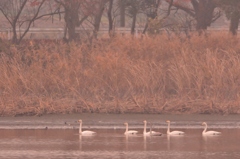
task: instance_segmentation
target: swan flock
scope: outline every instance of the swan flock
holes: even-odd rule
[[[152,126],[150,130],[150,131],[147,132],[147,121],[145,120],[143,121],[144,125],[143,132],[143,136],[161,136],[162,134],[162,133],[154,131],[152,131]],[[82,119],[78,120],[79,124],[79,135],[87,136],[91,136],[96,134],[96,132],[88,130],[82,131]],[[221,132],[215,131],[207,131],[207,123],[205,122],[203,122],[202,125],[205,126],[203,131],[202,134],[204,136],[208,136],[221,135]],[[170,121],[168,120],[166,121],[168,125],[167,130],[167,135],[173,135],[178,136],[185,135],[185,132],[181,131],[170,131]],[[124,133],[126,135],[134,135],[138,134],[138,131],[134,130],[128,130],[128,124],[126,121],[124,124],[126,127],[126,129]]]

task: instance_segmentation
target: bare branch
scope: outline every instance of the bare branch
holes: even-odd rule
[[[173,4],[173,0],[170,0],[170,1],[167,14],[166,16],[167,18],[170,14],[171,8]]]
[[[23,9],[25,6],[27,2],[27,0],[23,0],[25,1],[23,2],[18,13],[14,19],[13,21],[13,25],[16,23],[19,18],[19,15],[20,17],[22,10],[23,12]]]
[[[12,22],[7,15],[7,12],[6,14],[2,8],[0,8],[0,10],[3,14],[4,16],[10,24],[12,26],[13,25]]]
[[[37,11],[31,20],[30,20],[28,25],[26,29],[23,34],[23,35],[20,36],[19,41],[21,41],[26,34],[28,32],[31,25],[36,19],[36,18],[38,15],[40,11],[40,9],[46,0],[42,0],[42,1],[39,6],[38,5]]]

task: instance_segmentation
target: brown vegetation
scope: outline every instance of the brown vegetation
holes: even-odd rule
[[[8,49],[1,47],[0,61],[0,115],[38,115],[52,113],[73,113],[78,112],[111,113],[210,113],[225,114],[240,113],[240,47],[238,39],[222,34],[217,34],[206,37],[201,37],[197,36],[187,40],[183,40],[178,38],[172,38],[162,35],[154,37],[135,38],[129,37],[117,37],[109,41],[95,41],[91,48],[86,44],[68,44],[52,42],[32,42],[18,46],[12,46]]]

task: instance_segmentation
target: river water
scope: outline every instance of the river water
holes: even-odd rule
[[[0,159],[24,159],[29,158],[40,159],[94,159],[161,159],[207,159],[211,158],[226,159],[240,159],[240,117],[237,115],[230,116],[196,115],[172,115],[128,114],[117,115],[101,114],[75,114],[71,115],[51,115],[39,117],[0,117]],[[163,132],[163,136],[149,137],[142,136],[143,120],[147,120],[149,125],[152,124],[153,130]],[[200,125],[203,121],[208,122],[209,129],[223,132],[221,136],[204,137],[200,134],[204,128]],[[78,125],[77,121],[80,117],[83,121],[83,130],[89,130],[96,131],[98,135],[92,136],[80,136],[78,133]],[[170,136],[166,135],[166,120],[171,120],[171,129],[184,131],[186,134],[183,136]],[[125,129],[123,123],[129,122],[129,129],[135,129],[139,131],[138,135],[124,136]]]

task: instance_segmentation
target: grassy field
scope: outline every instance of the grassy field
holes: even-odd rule
[[[82,112],[105,113],[163,113],[188,114],[192,113],[217,114],[240,114],[240,45],[238,38],[234,38],[226,34],[218,34],[220,33],[207,36],[192,36],[191,39],[182,39],[175,37],[170,38],[163,35],[152,37],[137,38],[127,37],[119,37],[109,40],[101,40],[95,41],[91,47],[87,44],[65,44],[60,42],[38,41],[25,42],[19,46],[13,46],[1,41],[0,66],[0,115],[5,116],[28,115],[38,115],[54,113],[71,113]]]

